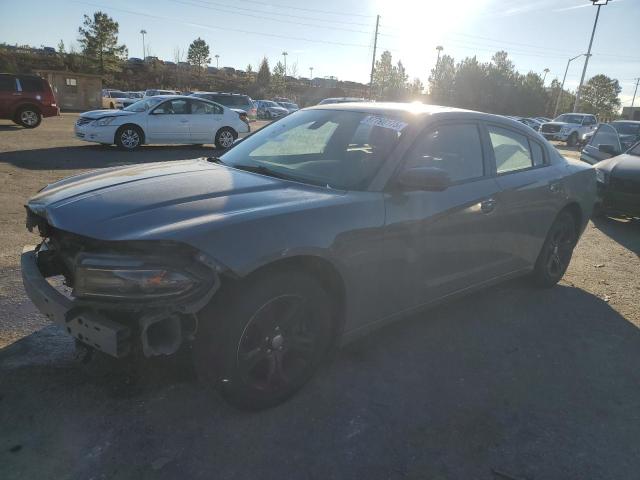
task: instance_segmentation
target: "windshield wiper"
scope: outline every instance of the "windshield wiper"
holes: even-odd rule
[[[280,172],[275,171],[265,166],[261,165],[230,165],[234,168],[241,170],[273,177],[288,180],[296,180],[296,178]]]

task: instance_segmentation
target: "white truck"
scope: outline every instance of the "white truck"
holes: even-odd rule
[[[564,113],[551,122],[543,123],[540,128],[540,132],[547,140],[556,140],[566,142],[568,146],[575,146],[584,139],[586,135],[596,130],[598,126],[598,120],[594,115],[581,113]]]

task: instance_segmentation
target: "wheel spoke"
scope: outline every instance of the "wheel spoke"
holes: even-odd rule
[[[241,365],[243,370],[247,373],[252,372],[256,367],[258,365],[266,359],[268,354],[262,347],[258,347],[241,355]]]

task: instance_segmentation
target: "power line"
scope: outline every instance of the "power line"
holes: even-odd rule
[[[352,16],[366,18],[375,18],[377,15],[368,15],[355,13],[351,13],[339,11],[331,11],[318,9],[314,9],[294,6],[275,3],[271,3],[263,2],[255,0],[239,0],[244,2],[266,6],[271,7],[280,7],[289,10],[289,9],[319,13],[334,15],[338,15],[342,17],[347,16]]]
[[[229,13],[229,14],[266,20],[297,25],[306,26],[316,28],[345,31],[350,32],[368,34],[372,33],[369,31],[358,30],[341,27],[319,25],[288,20],[277,18],[265,17],[266,12],[255,12],[254,14],[237,12],[232,10],[228,10],[224,8],[198,4],[183,0],[169,0],[172,2],[184,5],[213,10],[224,13]],[[212,5],[218,5],[225,6],[222,4],[218,4],[214,2],[206,2]]]

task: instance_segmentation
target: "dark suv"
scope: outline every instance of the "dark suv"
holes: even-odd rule
[[[48,117],[60,115],[54,94],[48,82],[39,76],[29,75],[0,74],[0,118],[11,120],[26,128],[35,128],[41,123],[42,117]]]

